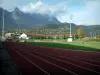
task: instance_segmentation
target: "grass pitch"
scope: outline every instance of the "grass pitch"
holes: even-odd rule
[[[64,42],[60,41],[55,40],[57,41],[50,41],[38,40],[32,41],[34,40],[28,40],[27,43],[40,46],[44,46],[56,48],[68,49],[77,50],[89,51],[93,51],[100,52],[100,42],[92,41],[85,42],[81,41],[76,41],[70,42],[64,41],[66,42],[62,41]]]

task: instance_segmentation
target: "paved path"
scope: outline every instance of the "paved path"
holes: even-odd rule
[[[9,55],[7,51],[3,45],[3,44],[0,40],[0,75],[20,75],[20,73],[15,66]]]

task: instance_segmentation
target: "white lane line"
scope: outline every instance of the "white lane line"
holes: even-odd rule
[[[79,60],[73,58],[63,57],[65,56],[62,57],[60,58],[64,58],[73,60],[84,63],[88,64],[93,66],[100,67],[99,65],[97,65],[90,63]]]
[[[100,62],[99,62],[96,60],[89,59],[81,58],[76,58],[78,57],[74,58],[76,57],[72,57],[69,59],[80,59],[87,60],[95,62],[100,63]],[[69,57],[63,56],[59,56],[62,57],[68,58]]]
[[[64,62],[64,63],[68,63],[68,64],[74,65],[74,66],[80,67],[80,68],[86,69],[86,70],[93,71],[93,72],[100,73],[96,71],[87,68],[85,68],[81,66],[78,66],[78,65],[71,63],[56,58],[57,58],[51,57],[47,55],[44,55],[45,54],[39,53],[45,56],[52,58],[52,59],[58,60],[58,61]],[[86,62],[79,61],[80,62],[94,66],[100,67],[100,66],[92,64]],[[32,51],[33,52],[33,51]],[[35,52],[36,52],[36,51]],[[78,60],[77,61],[78,61]]]
[[[88,51],[74,50],[70,49],[69,48],[68,52],[69,50],[75,52],[73,51],[78,52],[80,52],[87,53],[85,52],[89,53],[93,53],[100,54],[100,52]],[[65,49],[59,48],[55,48],[58,50],[60,49],[68,51]],[[38,46],[36,47],[41,47],[41,48],[46,46]],[[92,60],[94,59],[90,59],[88,60]],[[26,46],[28,47],[27,44]],[[52,49],[51,46],[50,48]],[[95,59],[94,61],[96,61]]]
[[[100,74],[99,72],[92,70],[79,66],[68,62],[60,60],[61,59],[57,59],[53,57],[50,57],[53,59],[66,63],[79,67],[83,69],[88,70],[93,72],[98,73]],[[26,53],[31,54],[31,53],[26,52]],[[19,49],[22,51],[23,51],[23,50]],[[24,51],[24,52],[25,52],[26,51]],[[33,54],[32,53],[32,55],[33,55]]]
[[[85,68],[81,66],[76,65],[65,61],[51,56],[46,55],[42,54],[44,53],[34,52],[40,54],[44,56],[46,56],[59,61],[73,65],[74,65],[81,68],[91,71],[95,72],[100,74],[99,72],[86,68]],[[79,62],[85,63],[91,65],[88,63],[80,61]],[[91,64],[93,67],[94,65],[95,64]],[[98,67],[100,67],[100,66],[95,65]],[[78,61],[77,59],[76,61]],[[32,52],[33,52],[33,51],[32,50]]]
[[[93,61],[97,61],[95,60],[98,59],[100,60],[100,57],[95,57],[96,59],[93,59],[94,57],[90,58],[88,58],[84,56],[85,57],[74,56],[70,58],[78,58],[82,59],[80,58],[85,59]]]
[[[67,51],[68,50],[77,52],[76,51],[79,51],[79,52],[87,52],[87,53],[89,52],[89,53],[97,53],[97,54],[100,54],[100,52],[95,52],[95,51],[84,51],[85,50],[63,49],[63,48],[55,48],[56,49],[59,50],[59,49],[66,50]],[[54,47],[48,47],[48,48],[51,48],[52,49],[53,48],[54,49]],[[45,47],[45,46],[38,46],[42,48],[42,47]],[[46,46],[47,47],[47,46]]]
[[[75,50],[70,49],[68,50],[60,48],[56,48],[58,51],[60,49],[68,51],[71,50],[69,51],[78,52],[89,53],[93,53],[100,54],[100,52],[88,51]],[[38,46],[41,48],[46,47],[44,46]],[[91,59],[89,60],[93,60],[95,61],[97,60]],[[51,46],[50,48],[52,49]],[[76,57],[76,56],[75,55],[75,57]],[[98,57],[98,59],[99,59],[99,58]]]
[[[34,63],[27,58],[23,55],[17,51],[13,48],[11,48],[19,54],[19,55],[23,57],[32,64],[34,65],[41,70],[48,75],[51,75],[49,73],[44,70]]]
[[[82,61],[77,60],[77,61],[85,63],[96,66],[100,67],[99,65],[94,65],[96,64],[89,63]],[[100,62],[99,62],[95,60],[89,59],[85,59],[86,60],[93,61],[99,63],[100,63]],[[70,57],[67,59],[71,59],[75,60],[74,57],[70,58]],[[59,56],[61,57],[65,57],[66,56]],[[51,53],[48,54],[53,55]],[[81,58],[77,58],[80,59],[81,59]],[[38,53],[40,53],[39,51]],[[32,50],[32,52],[33,52],[33,51]],[[36,51],[35,50],[35,52],[36,52]],[[42,52],[42,54],[43,54],[43,53]],[[68,57],[66,57],[66,58],[67,58]],[[83,59],[85,58],[82,58]]]
[[[38,58],[42,60],[55,66],[62,69],[75,75],[79,75],[71,71],[59,66],[48,61],[42,58],[32,54],[24,51],[22,49],[18,49],[30,55]]]
[[[85,63],[96,66],[99,66],[100,67],[99,65],[91,64],[92,63],[83,62]],[[100,63],[95,60],[90,59],[88,60],[94,61],[98,63]],[[82,62],[84,61],[80,61],[78,62]],[[72,59],[74,58],[69,58]],[[35,50],[35,52],[36,52],[36,51]],[[50,52],[50,54],[51,54],[51,53]],[[83,59],[83,58],[82,57],[82,59]],[[78,60],[77,59],[77,61],[78,61]]]
[[[99,72],[92,70],[79,66],[65,61],[62,62],[65,62],[71,64],[75,66],[80,67],[87,70],[92,71],[98,73],[99,73]],[[54,58],[55,57],[51,57],[59,61],[62,61],[62,60]]]

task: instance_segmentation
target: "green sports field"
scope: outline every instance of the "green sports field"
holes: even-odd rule
[[[56,48],[68,49],[77,50],[90,51],[96,51],[100,52],[100,42],[92,41],[85,42],[81,41],[77,41],[69,42],[65,41],[67,42],[56,41],[52,41],[51,42],[49,41],[50,42],[46,41],[41,40],[43,41],[38,40],[36,41],[35,39],[35,43],[33,40],[29,40],[26,42],[34,45],[43,46],[44,46]]]

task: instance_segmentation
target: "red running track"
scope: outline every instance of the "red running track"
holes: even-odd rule
[[[9,53],[23,75],[35,75],[33,74],[40,75],[57,75],[55,74],[62,75],[100,75],[100,53],[98,52],[84,52],[80,51],[64,50],[51,48],[45,47],[35,46],[27,44],[17,43],[5,43],[5,47],[7,48]]]

